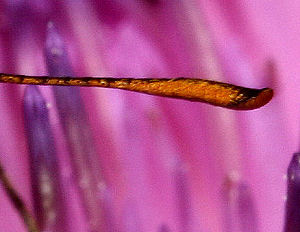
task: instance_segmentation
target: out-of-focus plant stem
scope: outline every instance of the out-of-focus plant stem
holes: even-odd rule
[[[27,208],[24,202],[17,192],[13,186],[13,185],[6,174],[4,169],[1,163],[0,164],[0,179],[7,194],[16,209],[19,213],[22,218],[23,219],[28,231],[31,232],[40,232],[40,231],[35,220]]]

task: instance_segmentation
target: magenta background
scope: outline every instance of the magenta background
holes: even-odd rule
[[[122,92],[114,90],[82,89],[98,151],[101,158],[104,178],[112,193],[113,202],[111,206],[121,227],[126,231],[126,221],[135,220],[143,231],[156,231],[161,223],[167,223],[173,231],[178,231],[178,217],[174,199],[174,180],[170,174],[178,160],[188,166],[188,183],[190,188],[194,231],[222,231],[224,215],[222,211],[220,189],[226,175],[231,175],[234,169],[251,188],[257,210],[260,231],[282,231],[284,220],[285,172],[292,153],[297,151],[299,136],[299,101],[300,46],[299,1],[260,0],[244,1],[195,1],[161,1],[156,5],[150,1],[101,1],[83,1],[56,3],[49,1],[1,1],[0,2],[0,72],[39,75],[46,74],[43,53],[46,23],[50,20],[56,24],[66,41],[76,75],[111,76],[146,76],[169,77],[185,76],[209,78],[257,88],[268,86],[275,88],[275,96],[271,103],[262,109],[251,112],[234,112],[201,104]],[[23,87],[0,84],[0,158],[17,189],[28,204],[31,205],[27,147],[24,135],[22,105]],[[42,87],[42,92],[52,106],[50,110],[51,120],[57,139],[57,145],[65,178],[64,183],[66,193],[70,195],[68,206],[70,231],[83,232],[86,226],[70,176],[70,168],[51,93],[48,87]],[[2,231],[24,231],[22,222],[1,188],[0,193],[0,223]],[[214,61],[207,59],[207,50],[204,46],[206,32],[212,43],[211,49],[216,52]],[[219,75],[209,69],[209,64],[216,62],[225,75]],[[128,215],[125,210],[134,207],[137,215]]]

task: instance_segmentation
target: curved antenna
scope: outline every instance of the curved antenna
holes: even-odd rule
[[[5,83],[43,85],[68,86],[93,87],[97,87],[121,89],[153,95],[166,97],[183,99],[191,101],[202,102],[221,107],[237,110],[250,110],[260,108],[269,102],[273,96],[273,90],[269,88],[257,89],[247,88],[230,84],[210,80],[187,78],[176,78],[172,79],[130,78],[84,77],[77,78],[71,77],[32,76],[16,75],[0,73],[0,82]]]

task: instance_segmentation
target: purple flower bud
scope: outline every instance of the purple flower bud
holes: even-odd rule
[[[48,117],[48,110],[45,102],[37,86],[28,86],[25,91],[24,102],[25,125],[27,136],[30,155],[32,190],[34,209],[35,215],[40,228],[44,231],[65,231],[63,227],[64,222],[62,208],[59,206],[63,204],[61,197],[61,190],[59,180],[59,172],[55,148],[53,140],[53,136],[51,130]]]
[[[64,76],[71,75],[73,74],[71,66],[64,43],[56,28],[52,22],[48,22],[47,35],[46,42],[45,55],[46,63],[49,74],[49,75],[56,76]]]
[[[288,184],[287,189],[287,197],[286,206],[285,223],[284,232],[298,232],[300,229],[300,153],[295,153],[293,156],[288,168],[288,172],[287,177],[288,177],[287,184]]]

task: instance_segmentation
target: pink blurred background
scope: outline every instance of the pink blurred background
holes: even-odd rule
[[[230,231],[242,231],[233,221],[248,217],[254,220],[255,228],[247,231],[281,231],[284,223],[284,202],[286,187],[286,168],[293,152],[298,151],[299,137],[298,101],[300,94],[298,90],[300,67],[297,63],[300,59],[300,26],[299,21],[300,1],[258,0],[247,1],[195,0],[152,0],[52,1],[0,0],[0,72],[33,75],[47,75],[44,54],[47,24],[50,20],[55,24],[65,41],[75,75],[80,76],[147,77],[196,77],[228,82],[254,88],[272,87],[275,92],[274,99],[267,106],[254,111],[238,112],[196,103],[137,94],[114,90],[82,88],[81,91],[100,163],[104,206],[100,211],[108,214],[111,231],[165,231],[160,227],[165,224],[173,231],[210,231],[217,232],[226,231],[229,222]],[[0,84],[0,159],[17,190],[32,210],[32,204],[27,143],[25,135],[22,105],[24,87]],[[50,87],[40,87],[49,106],[50,118],[55,138],[62,176],[63,189],[68,199],[66,203],[67,215],[66,225],[69,231],[84,232],[88,227],[74,182],[69,156],[62,133]],[[25,231],[23,223],[4,191],[0,187],[0,230],[6,232]],[[235,205],[226,199],[239,183],[245,184],[250,192],[254,212],[236,212]]]

